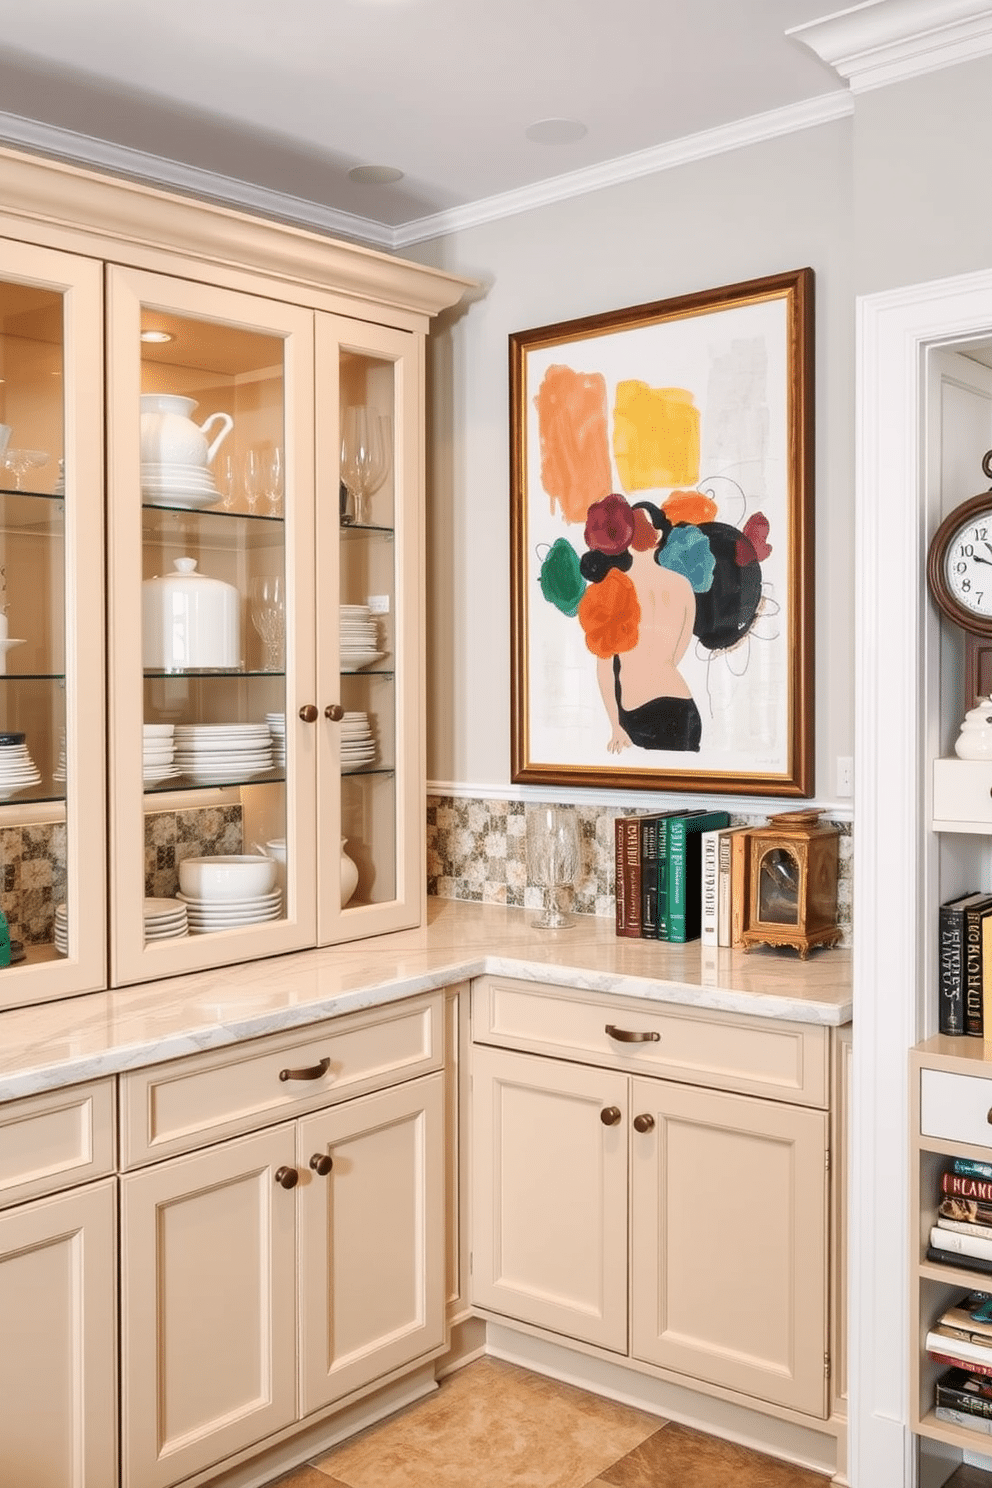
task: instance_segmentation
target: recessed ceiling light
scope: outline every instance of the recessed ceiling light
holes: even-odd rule
[[[561,144],[575,142],[587,134],[587,127],[580,121],[561,118],[550,118],[537,121],[525,130],[526,137],[533,142],[544,144]]]
[[[392,184],[402,179],[404,175],[403,171],[393,167],[374,165],[355,166],[347,172],[350,181],[360,184],[381,185]]]
[[[145,330],[140,333],[140,341],[148,343],[166,343],[170,342],[175,338],[172,334],[162,330]]]

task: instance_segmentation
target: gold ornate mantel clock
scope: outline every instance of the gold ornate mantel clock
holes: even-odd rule
[[[766,825],[748,832],[749,892],[743,942],[746,950],[757,944],[795,947],[804,960],[813,947],[835,945],[842,935],[837,923],[837,896],[839,828],[820,821],[820,810],[810,809],[783,813],[770,818]]]

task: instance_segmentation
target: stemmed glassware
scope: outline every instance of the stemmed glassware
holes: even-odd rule
[[[542,805],[528,812],[526,837],[528,874],[531,881],[544,890],[544,909],[532,923],[539,928],[562,928],[574,924],[573,918],[559,909],[558,890],[575,882],[579,872],[581,858],[578,822],[574,810]]]
[[[391,441],[391,421],[387,415],[379,414],[363,405],[354,405],[345,408],[342,425],[341,475],[348,492],[351,508],[343,520],[347,523],[349,518],[355,525],[363,525],[368,519],[367,500],[383,483],[388,472]]]
[[[270,515],[274,517],[280,515],[282,508],[284,477],[284,463],[282,449],[277,443],[262,452],[262,477],[264,493],[268,506]]]
[[[248,592],[250,617],[253,625],[263,644],[263,671],[282,671],[283,665],[285,634],[285,587],[283,577],[270,575],[250,578]]]
[[[14,489],[19,491],[24,489],[23,479],[29,470],[39,468],[47,463],[48,454],[44,451],[8,448],[3,458],[3,468],[12,472],[14,476]]]
[[[262,451],[253,445],[246,450],[244,457],[243,476],[244,489],[249,513],[254,513],[260,496],[262,496],[265,488],[265,474],[263,464]]]

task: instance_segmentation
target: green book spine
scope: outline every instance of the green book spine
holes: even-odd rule
[[[681,943],[700,937],[701,928],[701,832],[729,826],[729,816],[723,810],[670,818],[667,824],[665,857],[666,911],[666,940]]]

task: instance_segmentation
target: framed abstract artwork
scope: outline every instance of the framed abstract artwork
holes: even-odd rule
[[[513,334],[510,338],[511,511],[512,779],[517,782],[808,797],[813,786],[813,272],[806,269]]]

